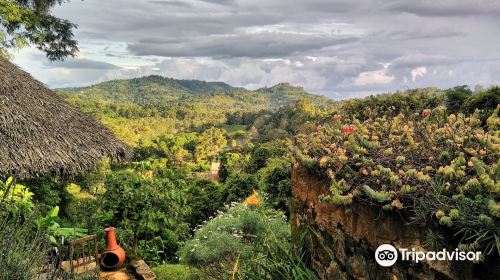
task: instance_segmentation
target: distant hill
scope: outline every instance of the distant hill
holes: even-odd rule
[[[98,99],[104,101],[135,104],[143,106],[168,105],[178,102],[193,105],[198,104],[218,109],[254,111],[264,109],[275,109],[295,102],[302,99],[308,99],[317,105],[323,105],[332,102],[328,98],[307,93],[302,87],[295,87],[285,82],[269,88],[263,88],[253,91],[231,86],[222,82],[208,82],[196,80],[180,80],[153,75],[145,77],[126,80],[113,80],[87,87],[61,89],[57,91],[68,97],[63,93],[72,93],[83,99]]]
[[[319,107],[328,106],[334,103],[331,99],[308,93],[301,87],[296,87],[286,83],[282,83],[271,87],[262,88],[254,91],[231,86],[222,82],[208,82],[196,80],[180,80],[153,75],[145,77],[125,80],[113,80],[86,87],[57,89],[56,92],[66,100],[85,111],[91,113],[113,129],[118,136],[131,144],[137,144],[138,139],[152,139],[164,133],[170,133],[191,130],[210,125],[218,125],[225,122],[227,114],[238,111],[253,112],[264,110],[274,111],[281,107],[306,99]]]

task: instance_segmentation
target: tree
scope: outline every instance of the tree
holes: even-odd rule
[[[229,176],[229,175],[233,173],[234,171],[234,166],[240,159],[240,154],[236,153],[233,153],[227,152],[223,154],[222,154],[220,158],[219,180],[219,181],[224,183]]]
[[[446,102],[447,110],[450,112],[456,113],[460,112],[463,107],[464,104],[469,97],[472,96],[472,92],[468,86],[466,85],[462,85],[464,86],[457,86],[451,89],[446,90]]]
[[[192,210],[190,215],[188,219],[191,228],[195,228],[197,225],[201,225],[205,221],[207,221],[210,217],[215,215],[216,211],[222,208],[223,204],[219,197],[219,193],[220,189],[218,185],[213,181],[209,180],[199,179],[200,180],[195,180],[188,190],[189,204]]]
[[[180,241],[188,237],[188,225],[184,222],[189,215],[191,210],[188,204],[188,196],[185,191],[187,187],[184,180],[172,180],[166,177],[154,178],[144,178],[131,171],[124,171],[119,173],[108,175],[105,182],[106,192],[98,197],[95,219],[104,226],[116,226],[127,235],[124,239],[128,242],[120,244],[126,249],[132,249],[137,253],[137,248],[145,252],[150,241],[155,242],[156,237],[161,237],[160,243],[169,248],[156,248],[163,251],[166,257],[172,257]],[[143,245],[139,247],[141,240]]]
[[[268,194],[268,199],[267,203],[271,205],[274,209],[278,209],[289,215],[289,204],[291,196],[291,164],[288,160],[281,158],[271,158],[268,163],[267,166],[259,170],[261,186],[261,190]]]
[[[288,151],[288,149],[285,141],[279,140],[274,141],[256,145],[254,149],[251,152],[251,157],[248,165],[245,170],[249,173],[253,173],[266,166],[267,160],[274,157],[282,157],[286,155]]]
[[[257,189],[258,185],[258,181],[255,175],[243,173],[238,174],[232,173],[227,179],[221,192],[221,201],[228,203],[235,202],[239,200],[247,197],[251,194],[254,189]]]
[[[204,131],[199,137],[195,152],[196,157],[197,161],[204,159],[212,160],[215,157],[227,146],[227,141],[225,135],[226,131],[223,129],[213,127]]]
[[[61,60],[69,56],[74,56],[78,50],[77,42],[74,38],[73,31],[77,26],[69,21],[54,16],[50,14],[50,10],[54,5],[66,2],[68,0],[0,0],[0,56],[9,57],[8,49],[19,49],[30,44],[35,46],[38,49],[46,53],[47,58],[52,61]]]

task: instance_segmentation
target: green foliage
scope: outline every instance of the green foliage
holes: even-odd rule
[[[449,89],[445,91],[446,95],[446,104],[447,110],[453,113],[456,113],[461,112],[462,108],[466,102],[473,94],[469,87],[466,85],[462,85],[464,86],[457,86],[451,89]]]
[[[166,134],[153,141],[152,149],[156,152],[153,154],[161,157],[167,158],[170,164],[174,166],[183,166],[185,162],[193,159],[195,150],[197,146],[198,136],[194,133],[180,133],[176,135],[170,134]],[[146,156],[154,156],[150,154]]]
[[[275,158],[268,161],[267,166],[259,170],[260,186],[260,190],[267,194],[267,198],[266,203],[274,208],[282,211],[285,213],[289,213],[289,206],[291,195],[291,163],[287,160],[279,158]]]
[[[228,153],[223,153],[220,158],[219,180],[221,182],[225,182],[227,178],[228,178],[230,174],[236,172],[235,168],[237,164],[240,160],[240,154],[236,153],[226,152]]]
[[[85,224],[95,231],[109,225],[117,226],[119,239],[127,250],[132,250],[152,265],[174,260],[174,254],[180,246],[179,255],[182,261],[201,269],[219,280],[233,271],[237,276],[260,279],[315,279],[302,261],[302,253],[291,245],[286,222],[275,211],[238,205],[230,208],[226,213],[218,212],[224,205],[247,198],[254,189],[259,191],[267,205],[287,212],[290,193],[291,164],[287,158],[291,154],[299,162],[330,181],[332,196],[322,198],[334,204],[348,207],[354,201],[379,205],[386,209],[410,209],[419,222],[434,231],[426,237],[426,245],[436,246],[445,239],[491,253],[498,238],[498,213],[500,165],[499,159],[498,110],[493,109],[487,118],[474,108],[469,114],[449,115],[451,109],[440,106],[448,102],[447,93],[432,88],[328,104],[320,108],[312,106],[318,100],[289,103],[309,96],[301,90],[285,84],[252,92],[218,83],[182,81],[153,76],[138,79],[107,82],[87,88],[67,89],[59,94],[72,103],[95,115],[114,130],[123,139],[137,147],[135,161],[128,166],[110,166],[82,183],[82,191],[91,191],[92,195],[77,199],[72,207],[70,221]],[[493,90],[474,104],[468,96],[458,110],[470,112],[464,103],[491,109],[496,97]],[[220,159],[220,182],[196,179],[206,175],[211,159]],[[185,243],[190,225],[195,237]],[[239,139],[237,144],[227,148],[227,140]],[[87,218],[83,214],[93,211],[98,213]],[[98,185],[102,187],[101,192],[91,190]],[[76,207],[84,213],[73,215]],[[457,236],[448,236],[448,232],[458,232]],[[294,143],[287,139],[294,136]]]
[[[221,201],[225,203],[229,203],[239,201],[244,198],[248,197],[252,193],[252,189],[253,190],[258,188],[258,181],[255,175],[243,173],[238,174],[233,174],[229,177],[224,185],[224,187],[221,192]]]
[[[211,83],[193,80],[178,80],[156,76],[150,76],[136,79],[110,81],[89,87],[81,88],[69,88],[56,91],[64,98],[81,109],[94,115],[113,130],[117,136],[133,146],[138,146],[140,141],[145,146],[150,146],[154,140],[167,133],[174,134],[183,131],[191,131],[226,124],[227,119],[231,119],[231,114],[240,111],[246,112],[249,117],[244,117],[246,121],[236,120],[227,122],[227,124],[249,124],[263,112],[275,109],[295,103],[298,99],[310,99],[317,104],[327,104],[331,102],[326,98],[309,94],[302,89],[289,86],[276,88],[270,92],[266,90],[251,91],[239,88],[235,88],[222,83]],[[299,117],[292,120],[300,121]]]
[[[203,273],[198,269],[183,265],[179,264],[165,264],[158,266],[152,268],[152,269],[156,276],[160,280],[197,280],[206,279]]]
[[[344,179],[339,180],[341,181],[332,180],[330,188],[331,195],[321,195],[319,198],[321,202],[330,202],[334,204],[335,205],[342,206],[346,206],[352,204],[353,195],[349,193],[345,195],[343,194],[347,192],[352,188],[348,185]]]
[[[227,146],[226,131],[222,129],[212,127],[207,129],[200,134],[196,147],[195,152],[195,156],[198,161],[204,159],[209,160],[209,161],[213,159],[218,156],[221,151]]]
[[[345,206],[355,200],[362,203],[377,203],[385,210],[410,208],[415,218],[427,226],[431,225],[446,232],[450,229],[457,233],[456,238],[468,246],[482,251],[486,255],[498,250],[500,225],[496,210],[500,191],[499,154],[500,150],[498,88],[493,88],[475,95],[466,87],[458,87],[442,93],[435,90],[417,91],[343,102],[334,116],[321,122],[316,127],[295,136],[293,155],[301,164],[332,181],[332,195],[321,199]],[[340,186],[338,182],[344,182],[351,189]],[[447,101],[448,108],[438,106]],[[477,97],[481,102],[473,102]]]
[[[315,273],[309,267],[304,260],[307,255],[305,248],[305,239],[308,233],[306,230],[301,230],[294,233],[292,237],[293,243],[289,241],[285,242],[271,232],[267,231],[265,235],[264,244],[264,252],[249,260],[244,260],[238,273],[246,279],[285,279],[308,280],[314,280],[318,279]]]
[[[166,177],[156,178],[143,178],[131,170],[109,175],[106,179],[106,193],[97,196],[96,222],[98,227],[115,226],[121,231],[124,237],[121,244],[124,248],[129,249],[153,263],[160,262],[165,258],[171,258],[182,240],[186,238],[188,233],[188,226],[185,222],[190,212],[188,204],[188,196],[185,191],[187,187],[185,181]]]
[[[33,198],[42,212],[50,211],[54,207],[60,205],[65,205],[69,198],[68,194],[65,188],[68,184],[63,179],[55,177],[49,175],[45,175],[29,179],[22,183],[30,186],[30,190],[34,193]]]
[[[446,245],[446,241],[444,237],[439,231],[433,230],[427,230],[424,237],[424,244],[423,244],[426,249],[435,251],[442,250],[443,247],[444,249]]]
[[[493,112],[500,103],[500,88],[497,86],[482,92],[476,93],[472,93],[468,86],[459,86],[446,90],[446,100],[447,112],[456,114],[458,113],[473,114],[478,109],[483,110],[480,114],[480,119],[484,122]]]
[[[215,215],[216,212],[223,207],[223,203],[220,200],[220,186],[213,181],[209,180],[198,179],[193,182],[189,187],[187,192],[189,197],[188,196],[189,205],[192,209],[187,221],[190,225],[191,229],[198,225],[202,224],[202,222],[207,221],[211,216]]]
[[[402,113],[404,114],[417,112],[421,112],[425,109],[431,109],[437,107],[443,103],[443,93],[439,92],[436,88],[425,88],[423,89],[415,89],[404,92],[398,92],[390,94],[384,94],[376,96],[371,96],[364,99],[351,99],[342,103],[340,111],[347,116],[351,116],[362,121],[371,118],[384,117],[382,116],[393,117]]]
[[[489,200],[488,202],[488,206],[489,214],[494,217],[499,218],[500,218],[500,204],[495,202],[494,200]]]
[[[254,128],[254,138],[262,142],[270,142],[274,140],[284,140],[301,132],[315,127],[315,123],[324,118],[335,103],[328,101],[322,102],[317,108],[313,106],[314,102],[315,101],[308,98],[278,109],[275,113],[264,112],[259,116],[258,116],[252,124],[252,128]]]
[[[62,237],[66,240],[72,240],[72,239],[84,237],[88,235],[88,230],[80,228],[73,228],[61,227],[58,222],[59,208],[60,207],[56,206],[44,216],[41,216],[34,220],[35,224],[40,231],[45,232],[48,236],[49,240],[54,246],[58,246],[58,239]]]
[[[34,45],[38,49],[46,53],[49,60],[61,60],[69,56],[73,56],[78,52],[77,42],[74,38],[73,31],[76,27],[76,25],[66,20],[54,16],[50,14],[50,9],[57,4],[62,4],[66,0],[0,0],[0,56],[8,56],[7,49],[18,49],[30,44]]]
[[[459,238],[459,243],[454,246],[461,244],[469,246],[473,250],[482,250],[483,254],[487,255],[495,252],[500,253],[500,249],[498,241],[500,236],[500,221],[495,217],[491,211],[495,204],[491,198],[492,194],[478,195],[471,197],[467,197],[462,194],[454,195],[450,199],[448,191],[441,183],[437,182],[433,184],[432,191],[426,196],[420,198],[414,211],[416,213],[414,222],[422,226],[435,226],[435,222],[443,226],[451,228],[455,232],[455,236]],[[435,216],[436,220],[429,220],[429,216]],[[452,242],[451,240],[447,242],[448,246]]]
[[[268,159],[279,157],[285,157],[288,153],[288,148],[285,141],[281,140],[276,140],[278,141],[273,141],[255,145],[251,152],[250,160],[246,168],[247,172],[255,172],[262,168],[266,166]]]
[[[25,217],[29,216],[31,214],[34,207],[34,204],[32,200],[33,194],[28,188],[22,185],[15,183],[13,177],[9,177],[5,182],[0,181],[0,217],[4,216],[5,214],[15,216],[19,215]]]
[[[11,279],[28,280],[37,279],[38,275],[37,268],[41,268],[45,263],[47,254],[49,251],[43,232],[33,232],[32,221],[23,219],[2,217],[0,216],[0,279]],[[0,202],[0,207],[3,206]]]
[[[284,243],[289,237],[289,227],[282,212],[251,207],[247,207],[241,204],[236,204],[224,212],[220,212],[218,216],[207,222],[207,224],[196,230],[194,237],[190,240],[180,249],[179,254],[181,261],[191,266],[197,267],[208,275],[216,279],[222,279],[231,272],[236,260],[242,261],[255,257],[260,253],[264,253],[264,242],[267,234],[274,233],[276,239]]]

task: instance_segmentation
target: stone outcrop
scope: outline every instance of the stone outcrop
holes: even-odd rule
[[[306,245],[311,266],[322,279],[440,279],[500,279],[495,275],[484,275],[477,271],[482,269],[470,262],[448,262],[440,261],[415,263],[404,261],[399,261],[391,267],[385,268],[377,264],[374,256],[376,248],[381,245],[388,243],[393,245],[397,248],[413,248],[424,251],[423,244],[425,229],[409,224],[404,214],[393,211],[383,211],[380,207],[354,202],[348,207],[336,206],[330,203],[324,203],[319,201],[318,197],[323,194],[329,194],[329,180],[316,176],[306,169],[295,165],[292,172],[292,187],[291,218],[294,226],[308,224],[315,230],[316,234],[310,234],[306,241]],[[498,263],[496,268],[489,270],[495,274],[500,271]]]
[[[157,280],[156,276],[147,264],[142,260],[133,260],[129,265],[129,266],[139,280]]]

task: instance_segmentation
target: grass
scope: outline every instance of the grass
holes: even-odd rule
[[[156,275],[158,280],[193,280],[210,279],[204,275],[200,270],[185,265],[175,264],[166,264],[157,266],[152,269]]]

